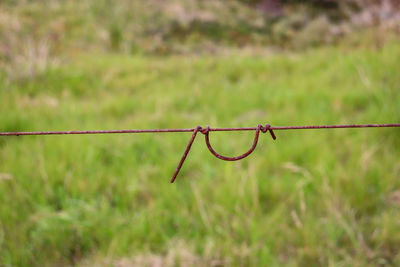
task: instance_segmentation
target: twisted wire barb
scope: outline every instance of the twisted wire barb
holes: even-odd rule
[[[394,127],[400,127],[400,123],[398,124],[350,124],[328,125],[289,126],[271,126],[269,123],[264,126],[259,124],[257,127],[246,127],[224,128],[211,128],[208,126],[205,128],[198,126],[194,128],[170,129],[141,129],[119,130],[99,130],[77,131],[42,131],[20,132],[0,132],[0,136],[14,136],[37,135],[68,135],[77,134],[81,135],[86,134],[112,134],[135,133],[162,133],[193,132],[188,144],[180,161],[170,181],[172,183],[174,182],[189,152],[198,132],[204,134],[207,147],[214,156],[220,159],[228,161],[234,161],[242,159],[251,154],[255,149],[257,145],[260,131],[263,133],[269,132],[274,141],[276,138],[274,131],[277,130],[294,130],[317,129],[354,128],[371,128]],[[227,157],[219,154],[211,146],[209,138],[209,132],[232,131],[252,131],[252,129],[256,131],[252,147],[246,152],[241,155],[234,157]]]

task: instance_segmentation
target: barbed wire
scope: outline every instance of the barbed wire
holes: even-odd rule
[[[196,137],[198,132],[204,134],[207,147],[214,156],[222,160],[231,161],[241,160],[251,154],[255,149],[257,145],[260,131],[263,133],[269,132],[274,141],[276,138],[274,131],[279,130],[295,130],[318,129],[358,128],[367,128],[400,127],[400,123],[397,124],[348,124],[326,125],[287,126],[271,126],[269,123],[264,126],[260,124],[256,127],[245,127],[223,128],[211,128],[208,126],[205,128],[198,126],[194,128],[168,129],[139,129],[117,130],[98,130],[76,131],[41,131],[19,132],[0,132],[0,136],[16,136],[39,135],[74,135],[97,134],[118,134],[149,133],[168,133],[189,132],[193,133],[181,159],[170,181],[172,183],[174,182],[181,169],[184,162]],[[226,157],[216,152],[212,147],[209,138],[209,132],[234,131],[252,131],[256,131],[252,146],[247,152],[235,157]]]

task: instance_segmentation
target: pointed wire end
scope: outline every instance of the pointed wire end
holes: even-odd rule
[[[174,183],[175,180],[182,167],[183,164],[187,156],[194,141],[198,131],[202,129],[200,126],[196,126],[198,127],[194,128],[192,136],[189,142],[181,159],[170,181],[170,183]]]
[[[179,165],[178,167],[174,173],[170,181],[170,183],[174,183],[177,176],[180,170],[180,169]]]
[[[276,141],[276,136],[272,129],[269,129],[269,131],[274,141],[275,139]]]
[[[179,173],[183,163],[184,159],[183,158],[183,162],[181,159],[181,162],[179,164],[172,177],[170,180],[170,182],[171,184],[175,182],[175,180]]]

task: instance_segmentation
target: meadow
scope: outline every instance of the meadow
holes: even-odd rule
[[[201,134],[196,140],[179,176],[174,184],[168,183],[190,138],[191,133],[98,135],[88,136],[33,136],[0,138],[0,266],[52,266],[56,265],[101,266],[400,266],[400,130],[388,129],[356,129],[279,131],[275,142],[266,134],[260,136],[259,146],[251,156],[239,162],[224,162],[213,157],[207,149]],[[227,127],[252,126],[268,123],[274,126],[346,123],[400,123],[400,45],[392,40],[381,47],[361,47],[333,46],[311,49],[298,53],[262,53],[228,52],[217,55],[179,56],[124,55],[117,53],[76,53],[64,58],[61,63],[32,78],[9,80],[3,75],[0,85],[0,131],[190,128],[196,126]],[[252,141],[254,132],[211,133],[215,149],[225,155],[237,155],[247,150]]]

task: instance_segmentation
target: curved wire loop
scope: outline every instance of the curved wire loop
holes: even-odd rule
[[[208,125],[207,127],[204,131],[200,131],[205,135],[205,141],[208,148],[211,153],[216,157],[223,160],[228,161],[236,161],[244,158],[251,154],[255,149],[257,145],[260,131],[262,128],[264,133],[264,127],[263,129],[262,125],[258,125],[256,131],[254,139],[253,144],[249,150],[241,155],[234,157],[228,157],[221,155],[215,151],[212,147],[210,143],[209,136],[209,131],[210,127]]]
[[[189,152],[198,132],[204,133],[207,147],[214,156],[220,159],[227,161],[236,161],[244,158],[251,154],[255,149],[257,145],[259,136],[260,130],[265,134],[268,130],[275,141],[276,137],[272,129],[270,124],[266,124],[264,128],[260,123],[256,129],[256,131],[252,147],[248,151],[241,155],[236,157],[229,157],[223,156],[217,153],[212,147],[210,143],[209,137],[210,127],[208,126],[204,130],[200,125],[193,129],[193,133],[181,159],[170,181],[172,183],[174,182],[177,176],[180,171],[185,160]]]

